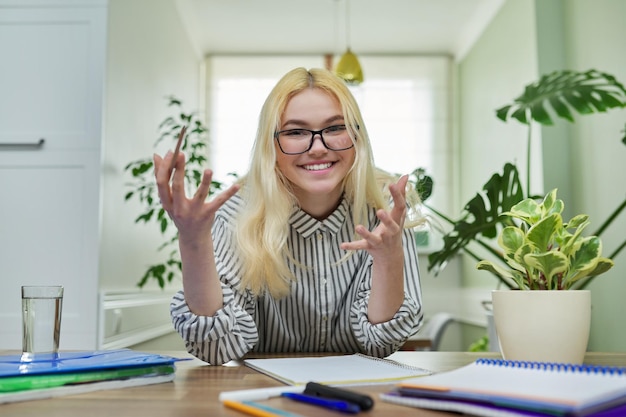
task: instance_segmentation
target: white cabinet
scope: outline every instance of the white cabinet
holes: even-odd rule
[[[21,349],[21,321],[20,286],[30,284],[62,284],[65,288],[60,347],[64,349],[93,349],[97,347],[98,261],[103,90],[105,60],[107,2],[98,0],[65,2],[43,1],[12,2],[0,1],[0,166],[0,349]]]

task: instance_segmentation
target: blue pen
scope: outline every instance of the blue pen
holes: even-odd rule
[[[331,399],[291,392],[285,392],[280,395],[282,396],[297,401],[306,403],[337,411],[348,413],[357,413],[361,411],[360,407],[353,403],[347,401]]]

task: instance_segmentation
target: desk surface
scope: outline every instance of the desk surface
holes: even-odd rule
[[[162,417],[243,417],[242,413],[225,408],[217,399],[221,391],[279,386],[280,383],[237,362],[232,362],[224,366],[211,366],[195,359],[191,361],[178,362],[175,382],[161,384],[67,396],[50,399],[0,405],[0,416],[38,417],[42,416],[51,417],[131,417],[139,416]],[[495,357],[499,355],[461,352],[403,352],[392,354],[389,359],[439,372],[453,369],[474,361],[478,357]],[[439,417],[455,415],[446,413],[415,409],[378,401],[378,394],[389,391],[393,385],[378,385],[358,388],[359,392],[369,392],[376,400],[374,408],[367,413],[367,417],[390,416],[401,417],[408,416]],[[345,415],[281,398],[274,398],[263,403],[311,417],[338,416]],[[590,364],[626,366],[626,353],[588,353],[584,362]],[[178,357],[190,357],[184,352],[158,352]]]

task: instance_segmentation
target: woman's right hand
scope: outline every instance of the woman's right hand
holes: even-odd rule
[[[186,197],[184,181],[185,158],[182,153],[178,154],[177,160],[173,162],[174,154],[170,150],[163,158],[155,154],[153,158],[155,175],[158,193],[162,206],[172,220],[179,232],[179,240],[189,243],[193,242],[197,243],[205,239],[211,239],[211,228],[215,214],[218,208],[238,191],[239,185],[235,184],[209,201],[207,201],[212,179],[212,171],[208,169],[203,172],[201,183],[194,195],[190,198]]]
[[[197,315],[212,316],[223,306],[223,296],[216,269],[211,231],[216,210],[238,191],[239,185],[235,184],[209,201],[207,201],[213,172],[205,169],[198,189],[190,199],[185,195],[184,179],[185,159],[182,153],[173,162],[174,154],[170,151],[162,158],[155,154],[153,159],[158,193],[162,206],[176,226],[179,232],[178,238],[181,257],[185,298],[189,309]],[[174,174],[170,184],[173,170]]]

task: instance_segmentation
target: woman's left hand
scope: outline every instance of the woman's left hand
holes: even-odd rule
[[[409,177],[405,175],[400,178],[398,182],[389,186],[390,193],[393,199],[393,207],[389,212],[381,209],[376,212],[377,216],[380,220],[380,224],[372,231],[367,230],[363,225],[357,225],[355,230],[363,239],[350,242],[345,242],[341,244],[341,248],[345,250],[366,250],[375,258],[380,258],[384,259],[402,254],[402,234],[406,213],[406,193],[405,189]]]

